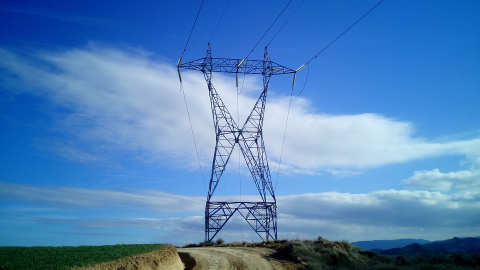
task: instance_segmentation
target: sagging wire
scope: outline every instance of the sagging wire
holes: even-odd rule
[[[203,172],[203,170],[201,164],[199,153],[196,140],[192,123],[191,119],[188,105],[185,92],[183,86],[181,79],[180,80],[180,92],[182,92],[189,122],[191,132],[195,148],[198,164],[198,165],[200,169],[202,180],[205,192],[205,193],[208,197],[208,194],[205,182],[205,178]]]
[[[223,18],[227,9],[230,4],[231,0],[229,0],[225,6],[223,10],[222,14],[219,19],[210,38],[209,40],[209,44],[210,42],[213,38],[221,21]]]
[[[293,0],[290,0],[282,10],[269,27],[264,33],[251,50],[245,58],[243,58],[243,59],[238,66],[239,68],[246,60],[259,44],[261,41],[266,35],[277,21],[287,8]]]
[[[299,8],[304,2],[306,0],[302,0],[300,4],[296,7],[292,14],[291,14],[285,22],[280,28],[277,32],[267,44],[266,47],[268,47],[271,43],[283,29],[293,16]]]
[[[287,113],[286,121],[285,124],[283,137],[280,155],[279,161],[275,183],[275,187],[278,191],[278,181],[280,169],[282,162],[284,147],[286,136],[287,129],[288,125],[291,106],[293,98],[293,92],[295,85],[295,75],[297,74],[294,74],[294,79],[291,88],[291,90],[289,102]]]
[[[351,29],[363,19],[376,8],[385,0],[381,0],[375,4],[372,8],[365,13],[351,25],[339,35],[334,39],[326,46],[319,52],[304,64],[298,69],[300,69],[307,65],[313,60],[316,58],[334,43]]]
[[[200,13],[204,3],[204,0],[202,0],[201,4],[199,8],[193,24],[190,32],[185,45],[184,49],[180,58],[177,64],[177,68],[178,67],[180,66],[184,55],[190,40],[192,34],[198,19]],[[181,82],[180,72],[179,70],[179,74],[180,80]]]

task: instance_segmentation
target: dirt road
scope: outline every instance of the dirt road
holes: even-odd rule
[[[289,261],[273,258],[272,255],[276,251],[272,249],[257,247],[253,248],[245,247],[199,247],[195,248],[179,248],[178,252],[185,265],[185,269],[188,270],[192,269],[195,270],[211,269],[213,270],[238,269],[279,270],[294,270],[301,269],[300,264],[295,264]]]

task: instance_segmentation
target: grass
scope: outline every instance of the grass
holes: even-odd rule
[[[56,269],[61,270],[66,269],[70,269],[74,267],[80,267],[105,262],[149,252],[160,249],[164,246],[160,244],[125,245],[100,246],[59,247],[0,247],[0,270],[5,270],[28,269],[32,270],[41,269]]]

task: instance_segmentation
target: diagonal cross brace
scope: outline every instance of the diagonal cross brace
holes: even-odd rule
[[[266,190],[274,197],[274,193],[273,186],[270,180],[270,173],[262,135],[263,119],[266,97],[266,90],[263,91],[246,121],[243,127],[239,129],[236,123],[211,83],[211,75],[206,74],[210,95],[211,104],[216,135],[216,144],[214,156],[214,161],[212,165],[212,172],[210,181],[208,199],[212,197],[215,190],[230,158],[236,144],[238,143],[256,185],[260,193],[263,202],[266,200]]]
[[[205,240],[210,242],[238,210],[241,215],[260,237],[265,240],[262,234],[268,239],[277,239],[277,224],[276,201],[263,139],[263,124],[268,85],[272,75],[295,73],[295,71],[270,61],[266,48],[263,60],[212,58],[209,44],[206,57],[182,64],[180,59],[177,67],[181,68],[202,71],[208,86],[211,107],[216,137],[216,142],[205,211]],[[263,75],[263,90],[241,129],[236,123],[213,85],[212,80],[212,72],[259,74]],[[225,170],[236,144],[239,146],[259,193],[261,198],[261,202],[220,202],[212,201],[212,197]]]
[[[264,239],[261,234],[265,233],[267,239],[271,238],[273,239],[277,239],[276,230],[271,230],[276,227],[276,202],[209,202],[207,205],[209,219],[208,220],[208,225],[206,228],[206,238],[212,240],[237,211],[245,219],[251,228],[258,234],[260,238]]]
[[[270,179],[270,173],[262,135],[263,117],[265,109],[266,97],[268,86],[268,80],[260,96],[242,128],[240,130],[212,83],[212,67],[209,68],[211,51],[207,50],[206,67],[204,70],[204,76],[206,80],[209,91],[213,120],[216,133],[216,144],[212,167],[212,171],[209,186],[208,200],[210,200],[214,193],[233,151],[234,147],[238,143],[262,199],[262,201],[266,201],[267,191],[274,197],[274,193],[273,186]],[[271,62],[267,62],[264,69],[268,72],[271,67]],[[266,76],[268,78],[272,75],[266,72]]]

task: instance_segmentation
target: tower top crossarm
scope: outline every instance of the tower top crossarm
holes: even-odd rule
[[[265,69],[263,65],[268,64],[271,68],[271,75],[291,74],[297,72],[294,70],[286,67],[272,61],[266,60],[233,59],[227,58],[211,58],[211,64],[207,62],[209,58],[205,57],[196,60],[184,63],[181,63],[178,67],[183,69],[187,69],[205,72],[213,72],[234,73],[257,74],[263,74]]]

